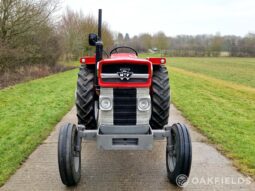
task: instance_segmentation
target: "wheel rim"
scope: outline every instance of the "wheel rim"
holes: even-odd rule
[[[73,157],[75,170],[77,173],[79,170],[80,162],[79,157]]]
[[[96,113],[94,113],[96,121],[98,118],[98,110],[99,112],[98,105],[98,101],[95,101],[94,106],[94,111]]]
[[[169,143],[168,156],[168,165],[170,172],[173,172],[176,166],[177,156],[176,137],[174,132],[172,130],[171,135],[171,142]]]

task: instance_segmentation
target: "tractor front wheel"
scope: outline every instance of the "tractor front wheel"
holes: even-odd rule
[[[184,185],[188,178],[190,171],[191,167],[192,155],[192,149],[190,136],[187,127],[182,124],[178,123],[173,125],[170,129],[170,137],[167,138],[166,157],[166,163],[168,178],[170,182],[181,187],[184,186]]]
[[[81,139],[78,135],[78,133],[77,129],[75,125],[70,123],[65,125],[60,129],[60,130],[58,142],[58,161],[60,176],[63,183],[67,186],[72,186],[77,185],[79,181],[81,176]]]

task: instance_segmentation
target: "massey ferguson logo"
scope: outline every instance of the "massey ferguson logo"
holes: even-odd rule
[[[117,72],[121,80],[125,80],[123,79],[129,80],[133,73],[134,72],[130,72],[130,68],[122,68],[121,67],[120,72]]]

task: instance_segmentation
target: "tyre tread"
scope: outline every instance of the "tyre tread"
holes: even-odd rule
[[[58,163],[60,176],[63,183],[64,184],[67,186],[71,186],[75,185],[79,182],[80,178],[80,169],[77,174],[76,172],[74,175],[73,170],[73,165],[72,161],[70,161],[72,157],[72,136],[75,126],[74,128],[73,124],[67,123],[69,124],[66,124],[60,129],[58,143]]]
[[[95,96],[94,83],[94,75],[93,71],[85,66],[81,66],[78,75],[77,85],[76,98],[76,106],[77,112],[78,124],[84,125],[87,129],[95,129],[97,128],[97,124],[94,112],[94,103],[96,95]]]
[[[179,158],[180,156],[179,161],[177,161],[175,170],[172,172],[170,172],[168,165],[167,163],[167,166],[168,177],[170,182],[176,185],[176,178],[181,174],[185,175],[188,177],[190,173],[192,157],[192,148],[191,141],[188,129],[184,124],[177,123],[172,126],[173,129],[171,130],[174,131],[178,137],[179,143],[179,153],[180,151]],[[167,151],[166,154],[167,159],[168,157],[168,153]],[[166,161],[167,162],[168,162],[168,159]]]
[[[151,95],[152,99],[152,112],[150,122],[152,129],[163,129],[164,125],[168,123],[170,104],[170,91],[169,78],[167,69],[164,65],[160,65],[154,72],[153,74],[152,83]]]

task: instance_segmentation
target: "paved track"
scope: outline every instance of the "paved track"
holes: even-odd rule
[[[57,156],[57,142],[59,127],[64,123],[69,122],[76,123],[75,107],[61,120],[49,137],[34,151],[26,161],[0,190],[11,191],[17,190],[21,191],[40,190],[50,191],[67,190],[81,190],[85,191],[92,190],[107,190],[111,191],[118,190],[124,190],[129,191],[134,190],[145,191],[168,190],[180,190],[169,183],[166,176],[165,159],[165,141],[160,141],[156,142],[152,151],[109,151],[97,150],[95,142],[83,142],[82,159],[82,177],[78,187],[69,188],[65,187],[61,182],[58,171]],[[193,190],[200,191],[208,190],[243,191],[255,191],[255,184],[252,180],[250,184],[245,183],[241,183],[244,179],[247,181],[246,177],[240,173],[231,165],[231,161],[222,156],[213,146],[206,144],[206,138],[196,132],[188,122],[184,119],[176,108],[172,105],[170,123],[179,122],[189,125],[192,139],[193,153],[193,160],[190,179],[191,182],[183,189],[189,191]]]

